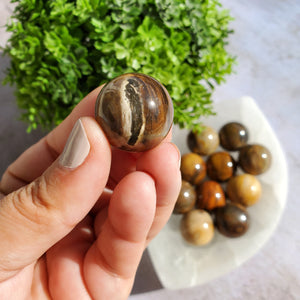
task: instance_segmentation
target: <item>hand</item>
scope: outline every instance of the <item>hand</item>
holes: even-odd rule
[[[170,142],[170,135],[157,147],[141,154],[128,153],[111,148],[105,136],[93,117],[96,97],[100,90],[99,87],[82,100],[69,116],[56,128],[45,137],[26,151],[7,169],[0,183],[1,196],[0,207],[0,291],[1,299],[97,299],[126,299],[131,291],[136,271],[143,252],[150,240],[161,230],[172,212],[180,188],[179,153],[176,147]]]

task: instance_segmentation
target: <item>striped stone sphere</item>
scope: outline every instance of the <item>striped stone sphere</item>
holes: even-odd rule
[[[135,73],[127,73],[115,78],[105,85],[98,95],[95,110],[95,117],[105,133],[111,145],[126,151],[141,152],[152,148],[158,145],[166,136],[170,130],[173,120],[173,107],[171,99],[166,89],[155,79],[147,75]]]

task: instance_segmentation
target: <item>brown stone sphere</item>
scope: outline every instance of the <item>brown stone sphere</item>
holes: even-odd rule
[[[170,130],[173,123],[173,106],[172,101],[165,87],[157,80],[145,74],[133,73],[127,73],[119,76],[113,79],[102,88],[97,98],[95,106],[95,120],[99,123],[111,145],[126,151],[139,152],[146,151],[155,147],[162,142]]]
[[[213,239],[214,235],[214,226],[212,218],[209,213],[204,210],[195,209],[189,212],[184,215],[181,221],[181,225],[180,227],[182,235],[186,241],[194,245],[205,245],[209,243]]]
[[[186,213],[194,208],[196,200],[196,191],[194,187],[189,182],[182,180],[182,182],[181,189],[174,208],[174,213],[181,214]]]
[[[240,123],[236,122],[231,122],[226,124],[219,130],[220,143],[223,148],[227,150],[234,151],[239,149],[247,144],[249,133],[248,135],[248,131],[246,127]]]
[[[271,164],[272,157],[270,151],[265,147],[261,145],[257,144],[252,144],[254,145],[249,145],[242,147],[240,151],[239,156],[238,162],[244,172],[254,175],[258,175],[263,173],[268,170]]]
[[[227,184],[226,189],[227,194],[231,201],[241,204],[245,206],[250,206],[256,203],[259,199],[261,195],[262,191],[261,185],[258,179],[254,176],[250,174],[244,174],[235,176],[230,179]]]
[[[181,156],[181,165],[180,169],[181,171],[182,179],[194,185],[198,184],[205,178],[206,174],[206,166],[205,162],[201,156],[195,153],[188,153]]]
[[[218,148],[219,144],[219,137],[218,133],[212,128],[207,126],[203,128],[203,130],[199,133],[198,133],[191,131],[188,136],[187,139],[188,146],[191,151],[201,155],[208,155],[212,153]]]
[[[235,203],[228,203],[223,207],[217,208],[214,212],[215,218],[215,222],[216,226],[220,233],[228,237],[239,237],[246,233],[249,227],[249,216],[246,210],[242,205]]]
[[[222,182],[227,180],[235,174],[236,168],[236,163],[232,157],[229,153],[224,151],[219,151],[221,152],[216,152],[210,155],[207,160],[206,164],[207,168],[207,175],[213,180],[220,181]]]
[[[196,190],[197,194],[197,208],[211,210],[217,207],[219,207],[224,206],[226,202],[225,199],[225,195],[223,190],[221,186],[218,182],[209,180],[204,182],[197,186]]]

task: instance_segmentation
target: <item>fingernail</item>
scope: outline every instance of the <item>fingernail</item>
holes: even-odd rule
[[[59,163],[63,166],[69,168],[75,168],[81,165],[84,161],[88,154],[90,150],[90,145],[84,128],[80,118],[75,124],[70,134],[66,144],[59,160]]]

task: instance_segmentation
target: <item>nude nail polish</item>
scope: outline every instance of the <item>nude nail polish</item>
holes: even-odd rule
[[[90,149],[90,144],[87,137],[84,127],[80,118],[75,124],[70,134],[66,144],[62,153],[60,157],[59,162],[64,167],[73,169],[78,167],[82,164],[89,153]]]

